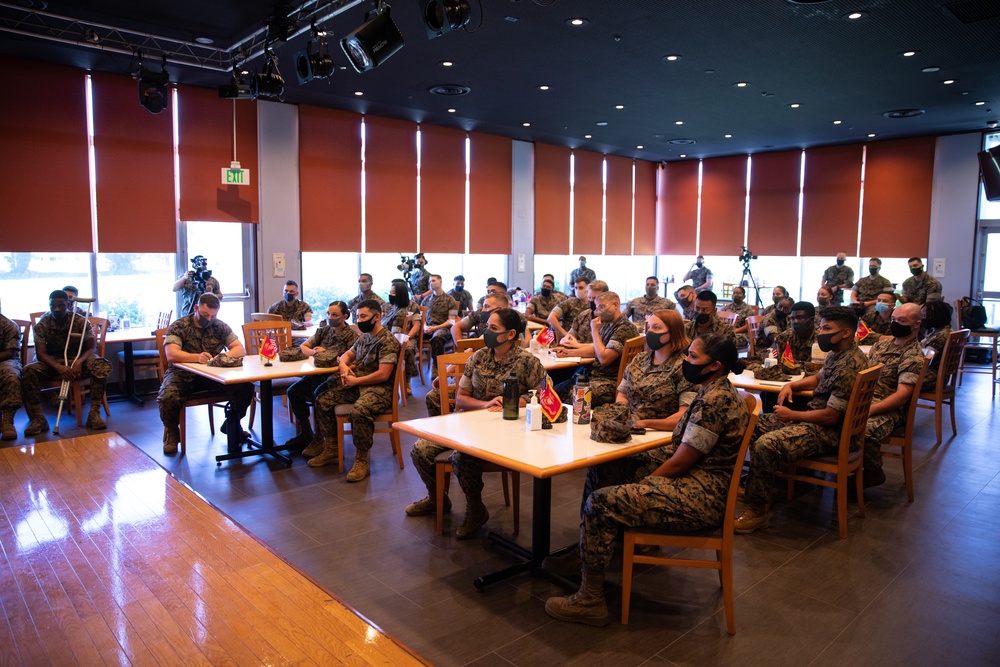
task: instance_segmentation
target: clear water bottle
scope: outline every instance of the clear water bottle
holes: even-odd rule
[[[124,314],[122,318],[121,325],[123,329],[129,329],[131,325],[130,320],[127,314],[128,313]]]

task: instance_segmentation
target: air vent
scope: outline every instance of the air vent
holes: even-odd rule
[[[667,140],[666,143],[672,145],[692,145],[696,143],[696,141],[692,139],[681,138],[679,139],[675,139]]]
[[[436,95],[449,96],[458,96],[465,95],[471,92],[471,88],[466,86],[451,84],[441,84],[430,87],[429,92]]]
[[[909,118],[921,115],[925,113],[925,110],[921,109],[896,109],[898,110],[893,110],[882,113],[882,116],[886,118],[892,118],[896,119],[901,118]]]
[[[1000,4],[993,0],[960,0],[943,6],[946,11],[963,24],[970,24],[1000,17]]]

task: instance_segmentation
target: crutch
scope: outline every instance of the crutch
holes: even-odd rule
[[[76,317],[76,303],[87,303],[87,317],[89,317],[91,304],[96,300],[93,298],[85,298],[77,297],[72,307],[72,312],[71,321],[64,348],[63,360],[65,365],[71,367],[79,358],[82,353],[82,349],[85,336],[85,326],[78,335],[79,341],[75,357],[71,364],[68,359],[68,351],[70,343],[70,339],[74,334],[73,329]],[[68,400],[71,384],[70,380],[63,379],[61,383],[60,390],[57,399],[58,404],[57,417],[53,430],[53,434],[59,435],[59,425],[63,409]]]

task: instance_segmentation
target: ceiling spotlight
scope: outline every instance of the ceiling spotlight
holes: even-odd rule
[[[950,85],[955,83],[955,80],[953,79],[948,79],[941,82],[945,85]]]
[[[850,13],[846,15],[846,18],[850,20],[856,20],[862,18],[866,13],[861,11],[856,11]]]
[[[525,122],[521,124],[523,125],[521,126],[526,127],[530,127],[531,123],[529,122]]]
[[[743,81],[732,84],[736,87],[740,88],[744,88],[748,86],[748,82],[741,82]]]
[[[152,71],[143,66],[141,50],[138,54],[138,95],[140,104],[148,113],[159,114],[167,105],[167,85],[169,81],[169,76],[166,66],[166,55],[162,56],[161,68],[159,72]]]
[[[587,134],[583,136],[585,137],[583,138],[587,139],[591,139],[592,137],[592,135],[591,134]]]
[[[271,44],[267,44],[264,51],[265,63],[263,71],[254,74],[251,80],[251,91],[255,99],[259,99],[283,101],[284,97],[284,81],[278,70],[277,57],[271,48]]]
[[[681,56],[676,54],[670,54],[662,57],[662,60],[670,62],[675,62],[681,59]]]
[[[541,91],[548,91],[550,88],[550,86],[546,85],[541,85],[537,88]]]
[[[615,106],[616,111],[617,110],[622,110],[625,108],[624,105],[619,105],[621,104]]]
[[[685,122],[681,120],[677,120],[676,122],[675,120],[675,125],[683,125],[684,123]]]
[[[471,16],[471,9],[468,0],[424,0],[423,16],[428,39],[436,38],[452,30],[456,30],[468,24]]]
[[[335,70],[335,65],[332,57],[328,55],[326,31],[320,30],[313,26],[313,34],[317,39],[317,48],[313,53],[313,40],[309,41],[305,50],[297,52],[293,55],[297,78],[300,85],[315,79],[321,79],[331,77]]]
[[[915,56],[918,52],[914,50],[910,50],[899,53],[903,57],[911,57]]]
[[[728,139],[733,137],[732,136],[731,134],[725,134],[723,137]]]
[[[873,138],[877,135],[874,133],[870,133],[866,136],[869,138]]]
[[[245,80],[248,72],[239,66],[234,61],[233,68],[232,78],[229,84],[218,86],[218,94],[221,99],[253,99],[253,95],[250,84]]]
[[[973,104],[976,106],[983,106],[987,103],[984,101],[977,101]]]
[[[449,113],[456,113],[457,110],[454,108],[448,108],[447,111]]]
[[[834,120],[833,123],[834,125],[838,125],[842,124],[842,120]]]
[[[642,145],[637,145],[636,148],[640,150],[641,150],[645,147]]]
[[[444,67],[451,67],[455,64],[451,61],[441,61],[439,64]]]
[[[365,23],[341,40],[341,46],[355,70],[360,73],[376,68],[401,49],[404,45],[403,37],[390,16],[390,6],[380,0],[376,0],[376,8],[366,13]]]
[[[801,106],[800,103],[793,103],[789,104],[790,108],[794,108],[792,109],[798,108]]]
[[[567,19],[565,24],[575,27],[581,27],[585,26],[589,24],[589,20],[581,17],[577,17],[575,18]]]

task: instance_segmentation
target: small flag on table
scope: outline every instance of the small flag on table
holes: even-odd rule
[[[539,393],[539,401],[544,415],[551,422],[555,422],[560,415],[563,409],[563,403],[554,389],[551,379],[547,375]]]
[[[259,350],[259,355],[267,361],[268,365],[277,357],[279,352],[277,344],[269,336],[266,337]]]
[[[555,340],[555,336],[551,328],[546,328],[537,333],[536,340],[541,347],[548,347]]]
[[[856,335],[856,339],[859,341],[863,340],[871,334],[871,331],[866,325],[863,321],[859,321],[857,330]]]
[[[784,366],[794,369],[797,365],[793,354],[789,344],[786,343],[784,351],[781,357],[781,361]]]

